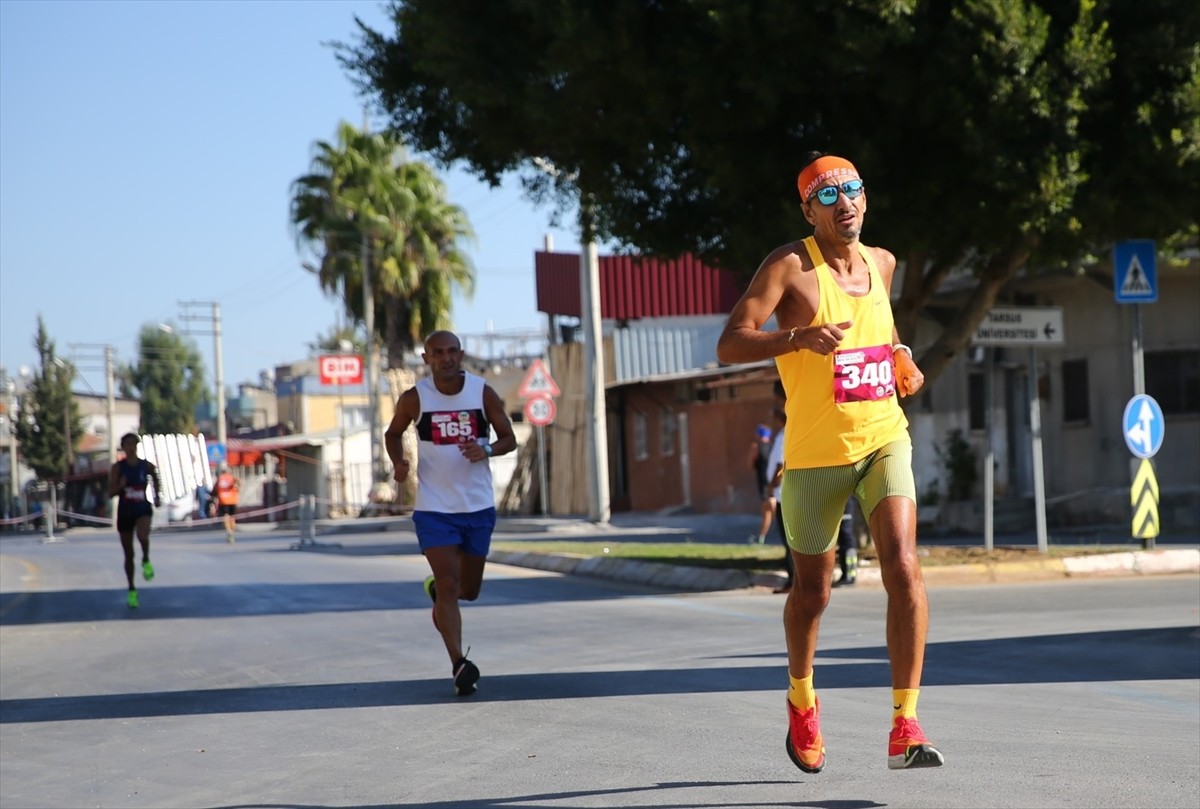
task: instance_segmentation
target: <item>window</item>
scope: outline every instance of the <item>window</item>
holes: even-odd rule
[[[1147,352],[1144,356],[1145,391],[1157,401],[1165,415],[1200,414],[1200,351],[1193,350]]]
[[[662,456],[670,456],[674,454],[675,450],[675,437],[677,426],[674,412],[664,407],[660,412],[661,432],[661,439],[660,452]]]
[[[973,431],[981,431],[986,429],[987,419],[987,409],[989,405],[985,398],[986,394],[986,381],[984,373],[968,373],[968,403],[969,429]]]
[[[644,413],[639,412],[634,414],[633,427],[633,452],[635,460],[645,460],[648,456],[647,425],[647,420]]]
[[[1064,361],[1061,368],[1063,399],[1063,423],[1087,423],[1090,419],[1090,412],[1088,378],[1088,365],[1086,359]]]
[[[366,405],[348,405],[338,408],[342,422],[339,427],[344,426],[346,430],[351,431],[369,425],[370,421],[369,407]]]

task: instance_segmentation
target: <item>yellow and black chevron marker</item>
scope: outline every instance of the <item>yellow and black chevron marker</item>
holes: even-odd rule
[[[1152,462],[1148,459],[1141,459],[1139,464],[1135,460],[1136,468],[1131,489],[1132,523],[1132,534],[1134,538],[1152,539],[1159,534],[1160,523],[1158,511],[1159,489]]]

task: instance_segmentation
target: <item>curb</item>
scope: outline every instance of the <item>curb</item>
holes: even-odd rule
[[[1152,551],[1123,552],[1027,562],[987,563],[924,567],[923,572],[926,584],[934,586],[947,585],[1049,581],[1082,578],[1200,573],[1200,549],[1165,549]],[[746,571],[674,565],[616,558],[530,552],[492,551],[488,558],[490,562],[572,575],[580,575],[690,591],[732,590],[763,587],[775,588],[784,582],[782,574],[752,574]],[[860,566],[857,581],[863,585],[882,587],[880,568]]]
[[[487,558],[489,562],[543,570],[569,575],[578,575],[693,591],[728,590],[752,587],[754,576],[746,571],[674,565],[636,560],[590,556],[528,552],[492,551]]]

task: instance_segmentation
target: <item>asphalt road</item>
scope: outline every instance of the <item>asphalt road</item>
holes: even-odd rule
[[[786,670],[779,597],[759,590],[687,594],[492,564],[481,601],[465,608],[466,639],[484,675],[476,697],[457,699],[420,584],[427,568],[408,533],[336,536],[334,545],[294,551],[295,536],[276,533],[245,536],[233,547],[211,532],[157,536],[152,549],[158,577],[142,587],[142,609],[126,609],[117,539],[105,532],[70,536],[64,544],[9,537],[0,542],[0,807],[453,807],[499,809],[535,807],[1189,807],[1200,805],[1200,576],[1184,575],[931,589],[932,626],[920,710],[923,725],[948,758],[942,769],[896,773],[885,768],[890,696],[883,633],[884,594],[880,589],[836,590],[824,622],[816,676],[829,755],[828,768],[814,777],[793,768],[784,751]]]

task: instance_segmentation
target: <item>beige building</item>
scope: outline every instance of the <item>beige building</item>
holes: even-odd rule
[[[1081,275],[1039,278],[1013,283],[996,306],[1061,307],[1064,343],[1048,347],[974,347],[961,355],[906,410],[910,421],[919,493],[947,489],[949,469],[937,449],[945,450],[951,430],[959,430],[980,461],[970,508],[957,512],[958,527],[976,528],[982,523],[983,463],[990,442],[994,455],[994,488],[996,500],[1009,502],[999,517],[1015,529],[1033,525],[1034,461],[1029,390],[1037,390],[1047,513],[1050,524],[1062,526],[1118,523],[1128,520],[1132,454],[1124,439],[1123,412],[1133,393],[1133,305],[1117,304],[1110,279]],[[1162,448],[1153,459],[1161,493],[1160,515],[1164,531],[1200,533],[1200,262],[1194,256],[1187,265],[1158,265],[1158,302],[1140,304],[1146,393],[1154,397],[1163,411],[1166,426]],[[924,326],[912,343],[917,356],[936,338],[936,329]],[[945,295],[934,308],[955,306],[963,296]],[[992,399],[987,402],[989,351]]]

